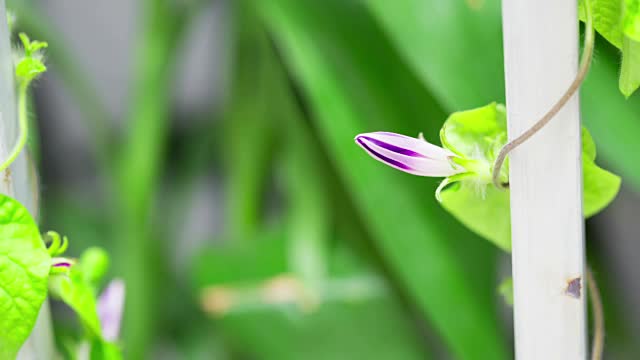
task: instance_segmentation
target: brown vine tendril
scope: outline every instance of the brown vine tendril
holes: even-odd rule
[[[532,126],[522,134],[508,143],[500,150],[493,167],[492,180],[494,185],[500,189],[505,189],[509,185],[501,183],[499,178],[503,163],[510,152],[522,144],[543,128],[566,104],[579,89],[589,69],[592,58],[595,38],[590,0],[584,0],[584,6],[586,18],[585,25],[585,35],[583,51],[577,75],[563,95],[553,106],[549,111]]]
[[[591,270],[587,268],[587,284],[590,297],[593,317],[593,323],[594,333],[592,343],[591,360],[601,360],[603,355],[605,334],[604,317],[603,306],[601,296],[594,276]]]

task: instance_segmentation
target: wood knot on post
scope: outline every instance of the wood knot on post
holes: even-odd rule
[[[582,287],[581,282],[581,277],[577,277],[577,278],[570,279],[567,283],[566,289],[565,290],[565,294],[578,300],[581,296],[581,291]]]

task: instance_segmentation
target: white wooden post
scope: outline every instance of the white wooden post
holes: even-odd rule
[[[510,178],[513,254],[515,343],[517,359],[586,359],[585,303],[585,272],[582,206],[581,148],[579,109],[579,100],[576,94],[545,128],[510,154]],[[513,138],[522,133],[541,117],[565,91],[576,75],[578,63],[578,25],[576,0],[504,0],[503,5],[503,16],[506,88],[509,138]]]
[[[1,162],[8,157],[11,150],[18,137],[18,122],[16,106],[12,49],[8,27],[5,0],[0,0],[0,156]],[[37,198],[38,194],[36,175],[34,170],[31,166],[25,149],[8,170],[0,174],[0,192],[15,198],[25,205],[32,214],[37,218],[38,206]],[[46,300],[42,307],[33,332],[18,354],[18,359],[25,360],[54,359],[54,354],[50,315],[48,303]]]

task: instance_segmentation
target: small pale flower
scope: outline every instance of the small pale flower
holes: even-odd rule
[[[374,132],[356,135],[355,142],[377,160],[397,169],[414,175],[436,177],[447,177],[466,172],[465,168],[451,161],[458,156],[447,149],[432,144],[421,138],[414,138],[394,133],[386,132]]]
[[[105,340],[114,342],[118,339],[125,298],[125,285],[123,280],[116,279],[110,282],[100,295],[98,299],[97,310],[100,321],[102,333]]]

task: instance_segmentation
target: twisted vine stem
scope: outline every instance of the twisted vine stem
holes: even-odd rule
[[[587,268],[587,286],[590,297],[593,317],[593,323],[594,333],[592,343],[591,360],[601,360],[602,358],[604,347],[605,330],[604,321],[604,314],[602,300],[593,272]]]
[[[500,150],[493,167],[492,180],[494,185],[500,189],[504,189],[508,187],[508,183],[504,185],[500,180],[500,174],[504,161],[510,152],[525,142],[543,128],[560,111],[579,89],[587,74],[591,63],[593,53],[595,37],[593,23],[593,18],[590,0],[584,0],[584,6],[586,18],[585,25],[585,33],[584,46],[577,75],[566,91],[547,113],[526,131],[508,143]]]

